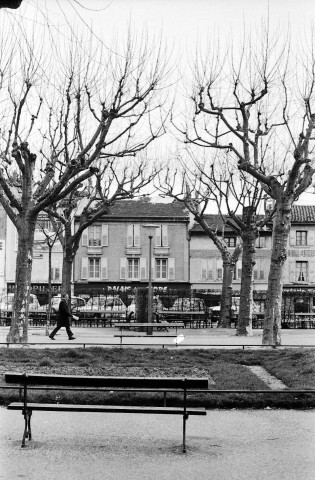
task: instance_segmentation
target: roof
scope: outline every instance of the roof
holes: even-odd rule
[[[145,197],[135,200],[121,200],[116,202],[110,209],[109,213],[102,217],[111,218],[132,218],[136,219],[154,217],[172,219],[170,218],[188,221],[188,213],[183,204],[183,203],[177,201],[170,203],[152,203],[149,198]]]
[[[291,223],[315,223],[315,205],[294,205],[293,207]]]
[[[222,216],[217,214],[213,214],[211,215],[204,215],[204,218],[209,226],[212,230],[219,230],[217,231],[221,232],[223,227],[225,231],[226,232],[230,231],[232,234],[233,230],[229,226],[224,223],[228,220],[232,223],[234,223],[230,216]],[[201,232],[205,232],[200,224],[196,222],[193,226],[190,231],[193,233]]]
[[[292,211],[292,218],[291,223],[294,224],[300,223],[303,224],[311,223],[315,223],[315,205],[294,205]],[[204,217],[207,222],[209,226],[212,230],[217,230],[221,233],[223,226],[225,232],[233,232],[233,229],[224,223],[228,220],[232,222],[232,219],[228,215],[221,217],[223,216],[216,214],[212,215],[205,215]],[[193,233],[203,232],[203,228],[196,222],[190,230]],[[260,215],[257,217],[262,218],[262,216]]]

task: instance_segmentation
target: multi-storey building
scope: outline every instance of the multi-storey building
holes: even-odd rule
[[[223,262],[220,252],[212,241],[199,224],[195,223],[190,230],[191,239],[190,256],[190,267],[191,273],[190,280],[192,289],[203,290],[220,290],[222,281],[223,271]],[[269,270],[272,238],[271,225],[260,231],[256,244],[256,264],[254,268],[254,282],[256,290],[266,290]],[[217,235],[225,240],[231,254],[240,240],[232,229],[226,224],[226,220],[232,220],[227,217],[223,218],[219,215],[206,215],[206,220],[211,229],[215,230]],[[236,290],[240,288],[242,268],[241,255],[235,266],[234,273],[233,286]]]
[[[36,294],[41,302],[45,303],[47,300],[49,271],[49,255],[51,255],[51,265],[52,263],[51,275],[53,294],[59,292],[61,287],[62,263],[63,254],[60,242],[56,240],[50,252],[47,241],[47,236],[52,240],[55,234],[46,215],[40,215],[38,219],[35,235],[33,253],[32,280],[32,293]],[[15,283],[16,261],[18,245],[18,240],[17,231],[14,225],[10,219],[6,216],[6,222],[5,277],[6,288],[7,292],[13,292]]]
[[[187,213],[179,202],[167,203],[154,203],[146,198],[136,200],[127,200],[118,202],[111,208],[109,213],[87,229],[82,235],[81,244],[76,256],[74,271],[75,294],[106,290],[112,291],[131,290],[135,287],[147,286],[149,277],[149,262],[151,262],[151,276],[153,287],[157,289],[170,289],[189,288],[189,234],[188,230],[189,220]],[[151,242],[151,261],[149,257],[150,243],[148,225],[155,225],[150,229],[153,236]]]
[[[193,223],[181,203],[155,203],[146,199],[119,201],[108,214],[87,229],[82,236],[81,243],[75,259],[73,277],[75,294],[89,293],[106,289],[112,291],[132,291],[135,286],[147,286],[149,275],[149,232],[145,225],[153,224],[151,261],[152,281],[155,289],[182,289],[209,290],[220,294],[223,271],[222,259],[220,253],[211,240],[197,223]],[[315,295],[315,206],[301,206],[296,205],[293,209],[291,233],[288,245],[288,259],[285,266],[284,277],[284,295],[306,310],[312,311]],[[12,291],[14,284],[17,249],[17,240],[16,229],[0,206],[0,289]],[[42,229],[49,230],[46,217],[42,216],[39,220],[35,239],[32,278],[33,292],[39,295],[47,293],[48,277],[48,259],[49,251]],[[272,230],[270,225],[260,231],[256,246],[256,264],[254,270],[254,291],[263,293],[267,288],[272,242]],[[219,215],[207,215],[207,222],[224,238],[232,252],[238,240],[234,232],[224,223]],[[62,249],[60,243],[56,242],[52,251],[52,280],[54,293],[60,290],[62,271]],[[241,279],[241,257],[235,266],[233,290],[239,291]]]

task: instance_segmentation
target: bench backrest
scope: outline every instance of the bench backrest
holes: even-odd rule
[[[105,387],[151,389],[160,389],[164,388],[169,389],[208,389],[208,379],[204,378],[156,377],[130,377],[98,376],[78,376],[66,375],[28,374],[10,372],[5,373],[5,382],[23,385],[45,385],[83,387]]]

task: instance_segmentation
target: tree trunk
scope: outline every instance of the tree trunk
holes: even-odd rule
[[[242,336],[247,336],[252,326],[253,295],[253,271],[255,263],[255,243],[257,236],[257,230],[255,226],[251,225],[244,230],[242,235],[243,245],[242,268],[241,288],[240,297],[240,302],[238,319],[237,330],[237,335]]]
[[[74,248],[72,235],[71,228],[71,223],[69,220],[64,226],[64,231],[63,254],[62,279],[62,293],[67,293],[69,296],[69,305],[71,305],[71,291],[72,275],[73,263],[77,249],[78,248]]]
[[[51,262],[52,254],[52,245],[49,244],[49,241],[48,243],[48,305],[46,323],[46,328],[45,335],[49,337],[49,331],[51,315],[51,302],[52,294],[51,290],[52,278],[52,260]]]
[[[20,220],[20,225],[18,231],[18,250],[16,263],[15,286],[15,291],[10,330],[7,336],[7,342],[14,343],[28,343],[28,324],[29,298],[31,286],[31,276],[33,256],[33,248],[36,219],[31,220],[26,216]]]
[[[281,345],[281,311],[283,283],[283,271],[287,255],[287,246],[291,225],[291,221],[292,201],[288,200],[278,202],[277,208],[274,220],[272,253],[268,281],[268,287],[266,299],[266,305],[263,332],[263,345]]]
[[[73,256],[68,256],[64,255],[63,259],[62,272],[62,293],[66,293],[70,296],[68,297],[71,298],[71,290],[72,274],[73,260]]]
[[[222,288],[220,308],[220,315],[217,327],[220,328],[231,328],[231,315],[232,297],[232,293],[233,273],[235,264],[229,259],[223,257],[223,271]]]

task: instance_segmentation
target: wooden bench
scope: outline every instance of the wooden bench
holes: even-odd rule
[[[184,323],[182,322],[171,323],[165,322],[140,323],[136,322],[116,322],[118,323],[114,323],[114,326],[120,329],[120,331],[125,330],[132,330],[136,329],[137,330],[141,328],[145,330],[147,332],[151,330],[155,329],[158,331],[166,330],[169,328],[175,328],[175,333],[177,337],[177,329],[180,328],[184,328]]]
[[[67,375],[27,374],[8,372],[4,375],[7,383],[19,385],[23,387],[23,401],[9,404],[7,408],[11,410],[21,410],[24,417],[24,430],[21,447],[25,447],[25,439],[32,440],[31,425],[32,411],[77,412],[119,413],[160,414],[183,415],[183,452],[186,452],[186,421],[190,415],[206,415],[206,408],[191,408],[187,406],[187,391],[208,389],[208,378],[202,378],[134,377],[77,376]],[[28,393],[37,387],[44,390],[78,390],[82,393],[86,389],[100,392],[113,391],[148,392],[164,392],[164,402],[162,406],[102,405],[70,404],[30,403],[28,399]],[[180,407],[166,407],[166,392],[180,392],[184,396]]]
[[[163,310],[159,310],[157,313],[162,320],[170,322],[171,325],[173,321],[181,321],[186,329],[187,323],[190,328],[196,328],[207,327],[209,322],[211,324],[205,311],[185,311]]]

